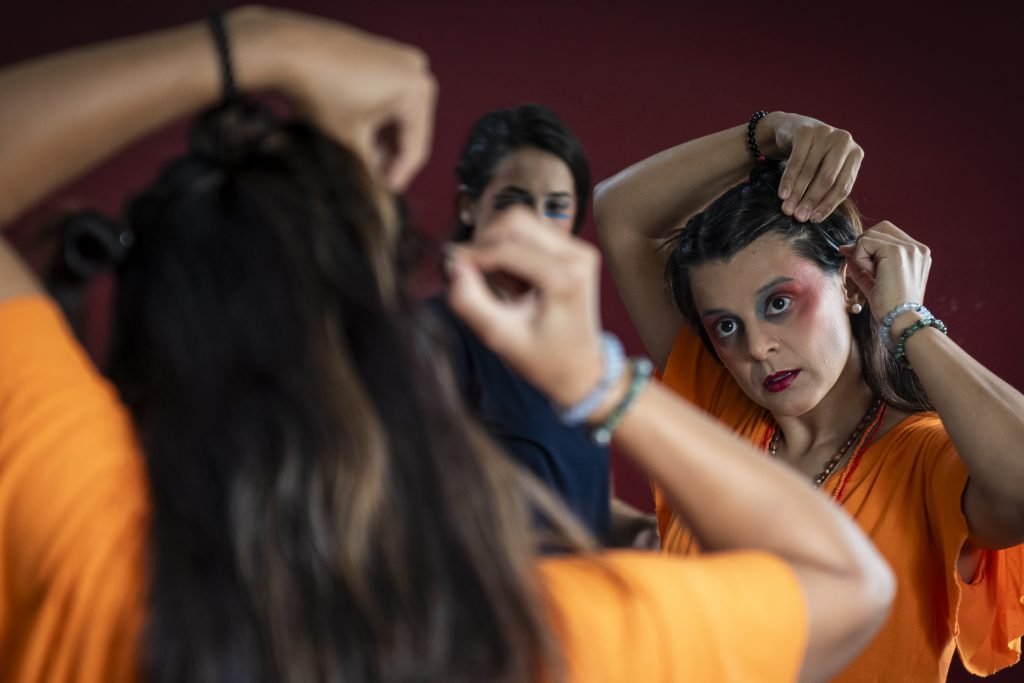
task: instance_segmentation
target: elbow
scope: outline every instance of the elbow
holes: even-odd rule
[[[593,191],[593,214],[596,229],[599,239],[603,239],[607,233],[607,227],[611,221],[610,213],[612,189],[614,185],[614,178],[607,178],[596,185]]]
[[[897,581],[894,573],[888,563],[877,551],[873,551],[870,559],[863,562],[858,574],[859,593],[866,611],[865,618],[876,623],[880,627],[887,617],[892,607],[897,592]]]
[[[850,599],[847,604],[855,608],[850,625],[862,634],[868,635],[869,640],[881,627],[887,619],[896,596],[897,582],[895,575],[887,561],[873,546],[865,545],[854,556],[853,566],[849,570],[846,576]]]

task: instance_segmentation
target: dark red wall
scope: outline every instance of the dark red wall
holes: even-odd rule
[[[744,121],[754,109],[780,109],[808,114],[852,131],[868,153],[854,196],[870,220],[889,219],[931,247],[935,259],[926,303],[947,322],[954,340],[1016,387],[1024,389],[1024,310],[1021,281],[1024,121],[1018,15],[998,14],[975,2],[970,9],[936,10],[934,5],[839,3],[594,2],[521,0],[511,3],[376,0],[348,3],[309,0],[289,5],[324,14],[422,46],[429,54],[441,84],[434,157],[409,192],[418,225],[434,235],[446,235],[451,219],[454,162],[470,122],[485,110],[530,100],[550,105],[572,125],[590,151],[597,180],[658,148]],[[191,0],[155,4],[119,1],[103,3],[22,2],[5,15],[0,64],[64,47],[192,19],[204,13],[208,3]],[[158,161],[180,146],[180,127],[140,145],[62,194],[115,210],[127,190],[145,183]],[[609,280],[605,279],[604,320],[636,352],[641,348]],[[650,503],[645,480],[619,460],[616,467],[619,493],[643,506]],[[1024,671],[993,679],[1024,681]]]

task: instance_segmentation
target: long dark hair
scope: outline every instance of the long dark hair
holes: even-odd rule
[[[132,202],[115,234],[134,236],[128,250],[96,248],[131,241],[87,238],[86,262],[117,258],[118,289],[107,371],[133,416],[147,465],[154,509],[151,532],[151,584],[144,657],[146,678],[155,681],[521,681],[561,669],[533,568],[532,510],[545,510],[569,542],[584,542],[553,502],[509,464],[463,410],[436,343],[436,333],[403,292],[400,252],[407,235],[358,159],[311,126],[297,121],[277,121],[258,105],[238,100],[203,114],[194,126],[189,154],[167,165],[155,183]],[[57,284],[70,287],[66,259]]]
[[[466,241],[472,236],[474,226],[461,221],[459,206],[461,198],[479,199],[492,178],[495,168],[508,154],[524,148],[534,148],[554,154],[567,165],[573,177],[577,209],[573,225],[573,234],[578,233],[584,221],[591,190],[591,173],[586,153],[582,145],[566,124],[549,109],[539,104],[525,104],[512,108],[492,111],[479,118],[473,125],[456,168],[459,190],[456,196],[454,241]]]
[[[827,274],[837,274],[846,262],[839,245],[852,244],[863,231],[860,215],[852,200],[847,199],[830,215],[820,223],[800,222],[782,212],[778,190],[784,167],[781,163],[769,160],[758,164],[753,170],[748,181],[727,191],[701,212],[695,215],[665,245],[670,250],[666,267],[666,280],[677,307],[691,326],[699,333],[706,349],[717,359],[717,354],[700,321],[690,282],[690,269],[711,260],[730,258],[762,236],[775,233],[783,236],[800,256],[815,263]],[[873,392],[898,409],[912,412],[932,409],[926,393],[912,370],[899,362],[880,341],[878,325],[865,302],[863,312],[850,316],[852,331],[860,356],[864,379]]]

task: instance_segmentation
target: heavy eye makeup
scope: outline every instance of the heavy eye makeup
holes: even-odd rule
[[[766,299],[764,309],[764,314],[766,318],[774,317],[785,313],[789,311],[793,305],[794,301],[792,296],[779,293],[770,295]]]
[[[571,218],[572,203],[569,196],[562,194],[558,194],[547,198],[544,205],[544,215],[549,218],[557,220],[565,220]]]
[[[705,328],[710,337],[717,342],[723,342],[728,340],[736,334],[740,328],[740,323],[735,318],[727,316],[716,316],[705,322]]]

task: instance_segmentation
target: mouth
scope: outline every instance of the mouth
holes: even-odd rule
[[[762,383],[765,389],[773,393],[778,393],[788,388],[795,380],[801,371],[797,369],[791,369],[775,373],[765,378]]]

